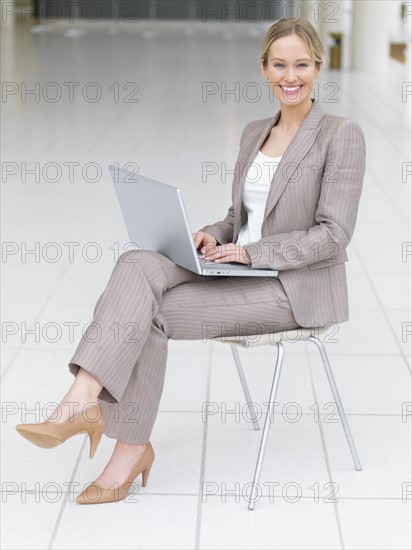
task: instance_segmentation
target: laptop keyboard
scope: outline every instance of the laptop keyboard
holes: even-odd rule
[[[233,267],[233,263],[217,263],[213,261],[204,260],[199,254],[198,256],[199,260],[202,267],[208,268],[210,267],[215,268],[226,267],[230,266]]]

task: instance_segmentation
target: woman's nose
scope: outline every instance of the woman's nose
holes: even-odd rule
[[[294,83],[296,79],[293,69],[291,69],[287,71],[286,79],[287,81],[288,82],[293,84]]]

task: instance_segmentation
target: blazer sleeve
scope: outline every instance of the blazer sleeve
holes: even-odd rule
[[[256,242],[247,243],[244,247],[251,258],[251,267],[256,268],[267,268],[281,271],[295,269],[326,260],[326,265],[332,265],[343,260],[339,256],[349,244],[354,231],[365,171],[366,157],[366,146],[363,131],[357,122],[346,118],[333,132],[328,148],[320,195],[315,217],[316,224],[306,230],[299,230],[266,236]]]
[[[205,226],[199,230],[209,234],[215,237],[219,245],[231,243],[233,238],[234,226],[234,202],[235,182],[232,183],[232,203],[228,210],[226,217],[222,220]],[[247,129],[250,123],[248,123],[243,130],[240,140],[240,147],[237,162],[239,162],[240,154],[242,147],[244,138],[247,132]]]

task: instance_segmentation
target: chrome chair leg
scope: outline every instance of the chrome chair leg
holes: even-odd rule
[[[360,471],[362,468],[356,449],[343,406],[336,384],[325,348],[322,342],[317,337],[309,336],[308,340],[312,341],[317,347],[320,353],[323,363],[334,398],[338,408],[338,411],[346,437],[352,456],[356,470]]]
[[[230,346],[235,362],[237,370],[243,390],[246,401],[251,419],[253,424],[254,429],[258,431],[260,429],[256,413],[253,407],[251,397],[243,370],[236,346],[231,344]]]
[[[254,478],[250,495],[248,509],[253,511],[254,507],[254,503],[260,478],[269,431],[270,425],[270,421],[275,403],[275,400],[280,377],[284,354],[284,348],[282,343],[278,342],[276,345],[278,353],[276,363],[270,395],[261,441],[255,471]]]

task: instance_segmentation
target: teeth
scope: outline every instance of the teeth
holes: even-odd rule
[[[292,87],[288,87],[282,86],[282,90],[283,89],[287,91],[294,91],[299,89],[300,87],[301,86]]]

